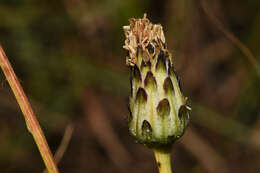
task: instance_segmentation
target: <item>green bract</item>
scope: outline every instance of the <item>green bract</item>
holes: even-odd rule
[[[124,26],[124,28],[126,39],[124,47],[128,51],[128,55],[125,61],[131,70],[131,94],[129,98],[129,109],[130,113],[129,118],[129,131],[139,142],[151,147],[158,146],[171,145],[174,141],[183,135],[189,119],[189,113],[190,109],[186,104],[186,100],[183,96],[180,88],[180,84],[173,67],[172,56],[168,51],[166,45],[162,26],[158,24],[152,24],[145,16],[141,19],[130,19],[130,26]]]

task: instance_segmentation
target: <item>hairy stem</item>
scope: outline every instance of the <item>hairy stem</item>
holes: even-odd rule
[[[9,84],[13,92],[22,112],[24,116],[26,122],[27,128],[32,135],[36,143],[41,155],[49,173],[58,173],[58,170],[56,165],[54,162],[53,156],[50,150],[45,137],[42,130],[32,109],[27,97],[26,96],[22,88],[6,55],[0,44],[0,65]]]
[[[172,173],[171,164],[171,150],[157,149],[153,149],[154,153],[157,164],[158,170],[159,168],[159,173]]]

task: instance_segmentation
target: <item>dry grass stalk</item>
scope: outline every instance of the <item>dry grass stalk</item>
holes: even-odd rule
[[[41,155],[49,173],[57,173],[59,172],[53,158],[53,156],[50,150],[47,142],[43,132],[35,115],[29,102],[15,73],[3,49],[1,45],[0,46],[0,65],[9,84],[13,92],[22,112],[24,116],[26,122],[27,128],[32,135],[36,143]]]

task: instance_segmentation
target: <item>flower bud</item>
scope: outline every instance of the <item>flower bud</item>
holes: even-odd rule
[[[167,49],[165,39],[162,27],[160,24],[153,24],[147,19],[145,14],[142,19],[129,19],[130,25],[123,27],[126,38],[123,48],[127,50],[128,54],[126,58],[126,64],[130,67],[131,73],[130,81],[131,83],[131,94],[129,98],[129,110],[130,112],[128,120],[130,134],[135,137],[137,141],[151,147],[156,147],[168,145],[171,145],[174,141],[182,136],[188,123],[190,110],[186,103],[187,98],[183,97],[180,87],[180,83],[173,66],[173,61],[171,53]]]

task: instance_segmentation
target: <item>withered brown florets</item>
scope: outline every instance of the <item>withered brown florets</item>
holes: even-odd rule
[[[142,53],[144,61],[146,62],[150,61],[152,57],[159,54],[160,50],[164,51],[169,57],[170,61],[172,61],[171,53],[167,51],[165,40],[163,29],[161,25],[159,24],[155,24],[151,23],[146,17],[145,13],[143,19],[137,19],[133,18],[129,19],[130,25],[126,26],[123,27],[126,38],[124,47],[123,48],[129,51],[129,55],[126,58],[126,64],[129,66],[134,66],[137,62],[137,58],[139,53]]]

